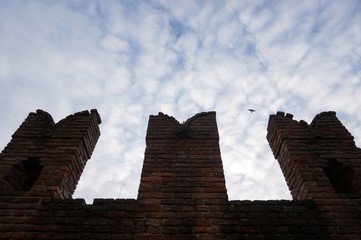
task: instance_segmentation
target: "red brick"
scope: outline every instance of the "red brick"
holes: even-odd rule
[[[361,209],[360,186],[361,150],[355,146],[352,137],[331,111],[317,116],[311,125],[293,120],[291,114],[279,113],[270,117],[267,136],[272,150],[279,163],[295,200],[245,201],[228,201],[218,141],[219,137],[214,112],[197,114],[186,122],[192,131],[189,135],[176,136],[180,126],[174,118],[162,114],[150,117],[146,140],[147,145],[138,199],[95,199],[92,205],[81,199],[71,199],[72,193],[100,134],[98,126],[100,118],[96,112],[79,112],[55,124],[50,115],[42,111],[30,114],[13,136],[12,140],[0,155],[0,239],[146,239],[150,240],[241,239],[361,239],[360,213]],[[35,156],[43,167],[34,186],[29,191],[18,191],[22,177],[15,166]],[[341,193],[335,177],[326,174],[328,167],[335,163],[349,179],[350,188]]]

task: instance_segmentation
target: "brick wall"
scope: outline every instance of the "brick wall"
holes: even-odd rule
[[[344,198],[359,197],[361,193],[360,182],[361,184],[361,150],[356,147],[352,136],[337,118],[335,112],[324,112],[316,116],[310,125],[302,121],[299,122],[292,120],[292,115],[279,112],[275,115],[271,115],[268,128],[268,133],[267,138],[275,156],[278,160],[294,199],[315,199]]]
[[[166,115],[150,116],[146,140],[147,147],[146,148],[138,197],[138,202],[161,204],[166,202],[171,203],[190,203],[202,204],[206,201],[211,201],[224,203],[228,199],[226,190],[222,163],[220,156],[219,139],[215,116],[215,112],[197,114],[180,125],[175,119]]]
[[[71,196],[85,164],[92,152],[99,135],[100,116],[94,111],[74,114],[55,124],[49,114],[42,111],[32,112],[13,136],[12,140],[0,155],[0,239],[158,239],[162,240],[183,239],[361,239],[360,150],[355,145],[352,137],[339,121],[333,111],[319,114],[310,125],[293,120],[291,115],[280,112],[270,116],[267,138],[285,176],[294,200],[266,201],[228,201],[219,146],[215,112],[198,114],[183,123],[161,113],[156,116],[150,116],[146,142],[146,148],[140,185],[137,199],[94,199],[93,204],[86,204],[83,199],[72,199]]]
[[[90,157],[100,134],[98,126],[100,122],[100,118],[96,110],[80,112],[69,116],[55,125],[52,117],[47,113],[38,109],[36,113],[30,113],[29,115],[13,135],[12,139],[2,152],[0,156],[0,185],[1,195],[51,197],[62,198],[71,198],[86,162]]]

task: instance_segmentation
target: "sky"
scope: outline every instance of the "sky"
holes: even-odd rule
[[[73,198],[85,198],[89,204],[95,198],[136,198],[140,179],[145,147],[145,137],[149,115],[155,115],[161,112],[174,117],[181,122],[200,112],[216,110],[221,152],[229,198],[243,200],[292,199],[277,161],[273,156],[265,136],[269,115],[281,111],[293,114],[295,119],[310,123],[315,115],[323,111],[336,111],[338,117],[355,138],[356,145],[361,146],[361,1],[357,0],[263,0],[234,1],[209,0],[205,1],[189,0],[176,1],[156,0],[140,1],[116,0],[0,0],[0,119],[0,148],[5,147],[12,135],[29,113],[41,109],[50,113],[56,122],[75,112],[96,108],[102,117],[101,135],[92,157],[88,162]],[[257,111],[251,114],[247,108],[253,108]]]

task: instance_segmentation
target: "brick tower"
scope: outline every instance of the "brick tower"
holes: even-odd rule
[[[0,156],[0,191],[2,195],[31,196],[63,198],[70,198],[72,195],[86,163],[92,153],[100,134],[98,126],[101,121],[99,115],[96,110],[80,112],[66,118],[55,124],[51,116],[47,113],[41,110],[37,110],[36,113],[30,113],[23,123],[13,135],[11,141],[2,152]]]
[[[146,140],[147,145],[145,155],[138,197],[139,202],[158,204],[167,201],[173,201],[179,203],[194,202],[198,203],[211,202],[215,203],[224,202],[228,200],[224,177],[223,168],[220,153],[218,132],[215,112],[209,112],[196,115],[183,123],[180,123],[172,117],[170,117],[161,113],[157,116],[150,116]]]
[[[335,112],[324,112],[317,115],[309,126],[304,120],[299,122],[292,119],[293,115],[279,112],[275,115],[271,115],[269,122],[267,138],[273,151],[274,155],[278,160],[292,195],[294,199],[318,199],[341,198],[360,197],[361,191],[361,150],[356,147],[352,136],[337,118]]]

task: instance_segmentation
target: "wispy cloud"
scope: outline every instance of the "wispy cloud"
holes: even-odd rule
[[[101,127],[102,135],[92,158],[88,163],[74,197],[85,197],[89,203],[93,197],[136,197],[143,157],[148,116],[162,111],[182,121],[201,111],[216,110],[221,140],[221,148],[230,199],[264,199],[291,198],[277,162],[273,157],[265,138],[268,115],[280,109],[295,114],[296,118],[310,122],[316,113],[326,110],[335,110],[343,122],[355,136],[355,141],[361,146],[360,130],[361,122],[360,105],[357,101],[361,93],[361,57],[360,2],[356,1],[192,1],[155,1],[63,1],[55,2],[33,1],[5,1],[0,10],[0,100],[3,108],[0,114],[2,119],[0,145],[5,146],[11,135],[29,112],[39,108],[49,111],[57,121],[69,114],[85,109],[98,108],[103,120]],[[251,114],[246,110],[251,107],[257,111]]]

